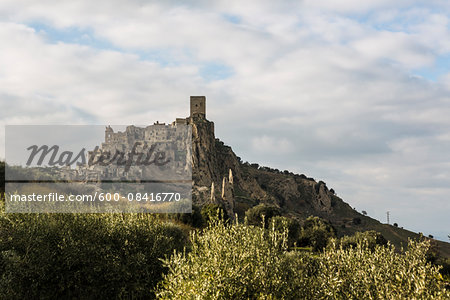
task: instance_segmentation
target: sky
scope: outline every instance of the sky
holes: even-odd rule
[[[389,210],[391,223],[447,241],[450,228],[450,10],[449,1],[376,0],[228,1],[40,1],[2,0],[0,4],[0,124],[0,157],[4,157],[4,125],[18,124],[150,124],[156,121],[171,122],[177,117],[189,116],[189,95],[205,95],[207,99],[207,118],[215,122],[216,136],[232,147],[243,160],[307,175],[323,181],[353,207],[384,223]]]

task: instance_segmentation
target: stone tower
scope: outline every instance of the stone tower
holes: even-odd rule
[[[113,128],[112,130],[111,126],[107,126],[105,130],[105,142],[107,143],[111,142],[112,138],[112,136],[114,133]]]
[[[204,96],[191,96],[190,99],[190,117],[199,117],[206,118],[206,97]]]

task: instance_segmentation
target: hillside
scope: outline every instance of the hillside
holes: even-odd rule
[[[237,214],[239,218],[243,219],[246,210],[261,203],[276,205],[281,209],[283,215],[295,218],[301,221],[312,215],[320,217],[327,220],[336,228],[338,236],[351,235],[359,231],[375,230],[398,247],[406,245],[409,238],[418,238],[419,234],[407,230],[382,223],[358,212],[340,198],[322,181],[317,181],[302,174],[295,174],[288,171],[281,171],[253,164],[245,163],[235,154],[231,148],[215,137],[214,130],[214,123],[201,116],[192,116],[188,119],[192,127],[192,140],[193,186],[192,195],[193,203],[199,206],[213,202],[221,204],[225,207],[230,216]],[[436,241],[440,252],[443,257],[450,258],[450,243]],[[0,179],[4,190],[4,163],[0,161]]]
[[[419,234],[407,230],[382,223],[358,212],[340,198],[321,181],[317,181],[302,174],[301,175],[260,166],[256,164],[243,163],[231,148],[215,137],[214,132],[214,123],[200,117],[194,117],[190,119],[193,127],[193,203],[200,206],[211,201],[222,203],[226,208],[229,214],[237,214],[239,218],[243,218],[246,210],[261,203],[272,204],[280,207],[283,215],[293,217],[301,221],[312,215],[326,219],[336,228],[338,236],[351,235],[359,231],[375,230],[382,233],[384,237],[398,247],[406,245],[409,238],[419,238]],[[445,257],[450,257],[450,243],[437,241],[440,252]],[[231,169],[232,183],[231,196],[229,190],[230,180],[229,175]],[[212,188],[214,197],[210,197]]]

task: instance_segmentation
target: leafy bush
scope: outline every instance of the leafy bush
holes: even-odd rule
[[[440,272],[443,276],[447,277],[447,281],[449,281],[450,283],[450,258],[440,258],[440,261],[439,259],[438,264],[442,266],[442,268],[440,271]]]
[[[356,218],[352,218],[354,219],[352,220],[354,225],[360,225],[362,222],[361,218],[358,217],[354,217]]]
[[[0,213],[0,299],[34,299],[87,298],[91,299],[132,298],[152,298],[152,291],[160,279],[164,269],[160,259],[176,250],[183,249],[187,238],[181,229],[170,223],[163,224],[154,220],[152,216],[147,214],[12,214]]]
[[[201,209],[197,206],[196,205],[192,205],[192,213],[181,213],[169,214],[169,219],[173,219],[182,223],[196,228],[200,228],[206,224],[206,223],[201,213]]]
[[[277,232],[282,232],[287,229],[288,231],[288,242],[289,246],[293,246],[297,241],[298,240],[301,228],[300,224],[297,220],[290,218],[282,216],[276,216],[272,218],[271,217],[270,223],[273,224],[275,230],[279,231]]]
[[[428,239],[429,241],[429,246],[426,256],[427,261],[433,264],[436,264],[440,259],[439,247],[437,241],[433,239]]]
[[[450,293],[445,291],[442,284],[442,278],[437,267],[426,262],[426,255],[429,245],[429,241],[410,241],[407,251],[403,254],[397,253],[392,245],[384,246],[376,246],[373,250],[369,248],[368,240],[358,242],[356,248],[341,249],[336,246],[326,249],[320,257],[320,298],[343,299],[428,299],[433,298],[448,299]]]
[[[270,219],[275,216],[280,216],[281,214],[280,208],[276,206],[272,205],[264,204],[260,204],[256,206],[251,208],[245,212],[245,215],[247,219],[248,224],[251,225],[258,226],[262,226],[263,222],[263,218],[264,220],[264,227],[267,228],[269,223]]]
[[[331,243],[334,243],[344,249],[352,248],[350,247],[356,248],[357,245],[361,243],[366,243],[369,249],[374,250],[376,245],[386,246],[388,242],[381,233],[374,231],[368,231],[364,232],[358,232],[351,236],[345,236],[336,241],[337,240],[332,240]]]
[[[223,206],[216,204],[205,204],[201,209],[201,213],[203,224],[206,225],[212,220],[217,219],[221,219],[228,220],[229,218]]]
[[[164,262],[170,270],[160,285],[159,297],[163,299],[227,299],[284,298],[309,290],[309,281],[311,270],[307,269],[314,264],[305,263],[312,258],[295,253],[287,253],[287,232],[280,232],[252,226],[246,226],[239,224],[227,226],[223,221],[213,221],[202,234],[195,232],[191,232],[192,251],[188,253],[184,252],[178,252]]]
[[[329,239],[336,237],[336,230],[327,222],[319,217],[315,217],[311,216],[306,219],[300,233],[298,244],[300,246],[311,246],[314,251],[320,251],[324,249],[328,243]]]
[[[445,290],[439,269],[426,261],[426,255],[430,241],[410,242],[408,250],[403,254],[397,252],[392,245],[383,246],[377,245],[371,250],[368,239],[358,239],[356,247],[343,248],[334,243],[323,252],[318,254],[310,254],[305,252],[289,251],[286,246],[287,238],[286,232],[237,224],[228,226],[222,221],[211,223],[203,233],[195,232],[191,234],[192,252],[175,252],[164,264],[170,269],[159,286],[158,296],[162,299],[449,299],[450,293]]]

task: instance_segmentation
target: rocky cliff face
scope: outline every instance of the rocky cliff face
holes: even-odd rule
[[[255,164],[242,163],[229,146],[214,137],[214,123],[202,118],[194,118],[189,121],[192,125],[193,143],[192,149],[193,163],[193,200],[195,205],[203,205],[211,202],[223,204],[230,216],[237,213],[239,217],[243,216],[246,210],[260,203],[272,204],[280,207],[284,214],[301,219],[314,215],[325,218],[341,228],[351,229],[355,218],[366,218],[354,210],[327,188],[326,184],[321,181],[317,182],[313,179],[305,176],[271,169],[266,167],[261,167]]]

